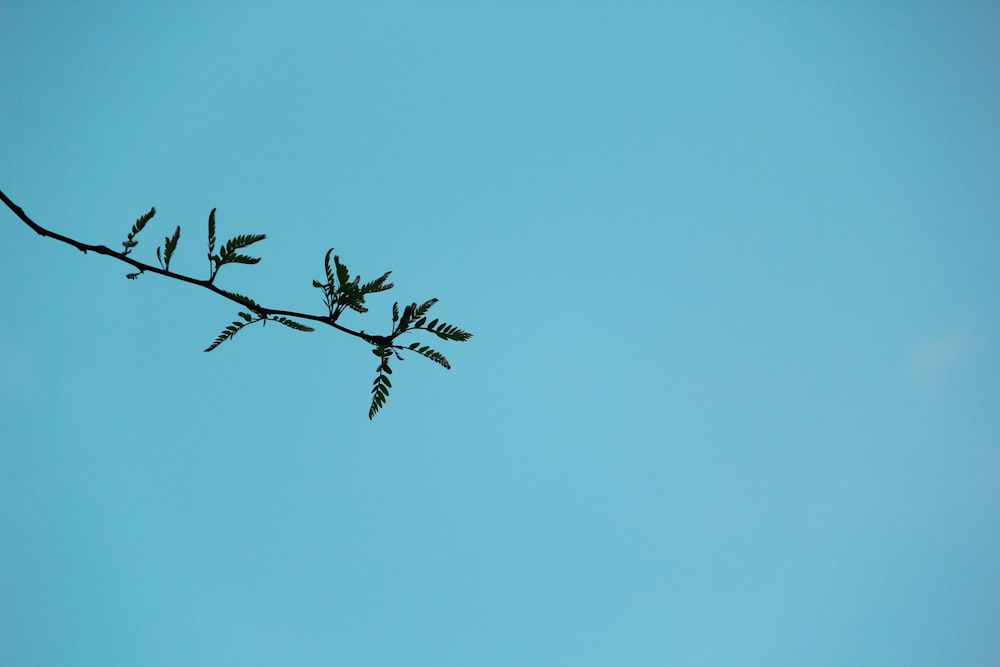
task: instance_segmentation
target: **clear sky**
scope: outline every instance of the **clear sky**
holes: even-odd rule
[[[276,326],[250,328],[209,355],[201,351],[240,310],[209,292],[150,274],[128,282],[125,265],[36,236],[4,208],[0,226],[0,664],[13,666],[338,665],[988,666],[1000,663],[1000,6],[970,2],[692,2],[170,3],[6,1],[0,7],[0,187],[42,225],[87,242],[118,246],[139,214],[159,208],[133,254],[144,261],[179,223],[175,270],[205,276],[205,218],[217,206],[219,237],[265,232],[260,265],[225,267],[218,283],[271,307],[323,313],[314,280],[329,246],[366,279],[391,269],[397,286],[343,323],[377,333],[387,328],[392,303],[439,298],[436,315],[476,334],[470,343],[440,343],[452,371],[415,357],[395,364],[390,401],[372,423],[366,415],[377,362],[363,342],[329,329],[306,335]]]

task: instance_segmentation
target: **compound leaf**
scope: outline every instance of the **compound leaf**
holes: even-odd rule
[[[339,288],[341,288],[350,283],[350,276],[348,268],[340,262],[339,257],[340,256],[334,255],[334,260]]]
[[[133,225],[127,237],[126,241],[121,242],[124,248],[123,253],[126,256],[137,244],[135,237],[145,226],[149,221],[155,215],[156,211],[155,207],[151,207],[149,211],[138,218]]]
[[[223,263],[231,263],[254,264],[261,262],[261,258],[253,257],[241,254],[233,254],[225,257]]]
[[[260,310],[260,306],[250,298],[240,294],[223,290],[219,290],[220,292],[247,307],[256,312]]]
[[[393,283],[386,284],[385,281],[391,273],[391,271],[385,273],[380,277],[361,286],[360,290],[362,294],[374,293],[388,290],[395,286]]]
[[[288,327],[299,331],[308,332],[313,332],[315,329],[311,327],[281,316],[272,317],[272,319]]]
[[[211,345],[204,350],[206,352],[210,352],[227,340],[231,339],[233,337],[244,327],[251,323],[251,321],[234,321],[223,330]],[[240,313],[241,316],[245,316],[245,313]]]
[[[406,306],[401,317],[397,330],[399,332],[406,331],[409,325],[416,307],[415,303]]]
[[[213,208],[210,212],[208,219],[208,252],[210,259],[214,251],[215,244],[216,242],[216,225],[215,220],[216,208]]]
[[[324,266],[327,279],[327,284],[332,288],[336,281],[335,274],[330,264],[330,258],[334,249],[330,248],[327,252],[324,259]]]
[[[435,304],[437,303],[438,299],[432,298],[425,302],[415,310],[414,316],[418,318],[424,316],[429,309]]]
[[[372,400],[369,412],[370,421],[386,402],[391,384],[388,376],[391,372],[388,366],[388,360],[392,353],[392,349],[388,347],[377,347],[373,351],[381,360],[378,369],[378,374],[373,384],[372,395]]]
[[[238,263],[253,264],[261,260],[253,257],[254,261],[246,261],[251,259],[244,255],[236,255],[236,250],[247,247],[266,238],[266,234],[250,234],[248,235],[239,235],[229,240],[220,248],[219,257],[219,265],[233,262]]]
[[[451,367],[444,355],[430,348],[429,346],[414,342],[407,347],[409,349],[441,365],[446,369],[450,369]]]
[[[164,270],[169,271],[169,267],[170,261],[179,241],[180,231],[180,227],[177,226],[172,236],[165,238],[164,250],[162,263]]]
[[[444,323],[437,324],[435,327],[433,322],[426,328],[442,339],[461,342],[468,341],[472,336],[472,334],[464,331],[455,326]]]

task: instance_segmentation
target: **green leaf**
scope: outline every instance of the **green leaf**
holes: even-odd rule
[[[248,235],[241,235],[234,237],[225,243],[220,249],[217,261],[219,266],[229,263],[255,264],[260,261],[260,258],[252,258],[248,256],[236,253],[236,250],[247,247],[266,238],[265,234],[252,234]]]
[[[431,326],[426,327],[436,335],[442,339],[463,342],[469,340],[472,336],[472,334],[464,331],[452,325],[441,323],[434,328]]]
[[[350,275],[347,267],[341,263],[338,256],[334,254],[334,260],[339,287],[342,289],[345,285],[350,284]]]
[[[388,290],[395,286],[393,283],[384,283],[392,271],[385,273],[380,277],[361,286],[360,290],[362,294],[374,293]]]
[[[238,249],[244,248],[263,240],[267,238],[265,234],[249,234],[247,235],[239,235],[231,239],[224,244],[220,250],[220,255],[224,256],[231,254]]]
[[[180,231],[180,227],[177,226],[174,233],[171,237],[165,237],[165,241],[162,265],[165,271],[169,271],[169,267],[170,261],[179,241]]]
[[[156,211],[155,207],[151,207],[149,211],[138,218],[133,225],[127,237],[126,241],[121,242],[124,248],[123,253],[126,256],[138,243],[134,238],[145,226],[149,221],[155,215]]]
[[[392,310],[392,318],[393,324],[399,320],[399,315],[398,302],[394,302]]]
[[[438,302],[438,299],[433,298],[423,303],[420,307],[415,310],[414,316],[418,318],[423,316],[432,306]]]
[[[370,421],[386,402],[391,384],[390,380],[387,376],[391,371],[388,366],[388,360],[392,353],[392,349],[387,347],[377,347],[373,351],[381,360],[378,370],[378,374],[373,384],[372,393],[372,400],[369,412]]]
[[[241,254],[234,254],[226,257],[224,263],[231,263],[254,264],[259,263],[262,259]]]
[[[441,365],[446,369],[450,369],[451,367],[444,355],[430,348],[429,346],[418,343],[412,343],[407,348]]]
[[[369,412],[369,418],[371,421],[385,403],[388,396],[388,389],[380,385],[375,387],[373,391],[373,397]]]
[[[399,332],[405,331],[409,325],[416,307],[415,302],[405,307],[397,329],[395,329]]]
[[[223,290],[219,290],[222,294],[242,304],[255,312],[259,311],[261,307],[254,301],[248,297],[240,294]]]
[[[299,331],[308,332],[312,332],[316,329],[300,323],[296,321],[280,316],[272,317],[272,319],[288,327]]]
[[[327,252],[324,259],[324,266],[327,279],[327,283],[331,289],[336,281],[335,275],[330,264],[330,258],[334,249],[330,248]]]
[[[411,329],[424,329],[430,331],[442,339],[462,342],[470,339],[472,334],[464,331],[455,326],[444,323],[435,318],[426,324],[426,317],[421,316],[438,300],[432,299],[425,303],[414,311],[415,315],[418,319],[412,325]]]
[[[204,350],[206,352],[210,352],[219,346],[219,345],[235,336],[241,329],[251,323],[250,321],[237,321],[239,320],[233,322],[223,330],[211,345]],[[245,315],[243,312],[241,315]]]
[[[213,208],[210,212],[208,219],[208,252],[210,259],[214,251],[216,240],[216,224],[215,220],[216,208]]]

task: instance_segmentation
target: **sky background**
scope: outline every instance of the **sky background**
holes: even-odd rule
[[[0,663],[13,666],[334,665],[988,666],[1000,664],[1000,6],[971,2],[497,3],[149,3],[10,1],[0,7],[0,188],[41,225],[89,243],[118,247],[137,215],[158,207],[133,256],[154,263],[154,247],[180,224],[174,270],[205,277],[205,218],[217,206],[218,238],[265,232],[260,265],[225,267],[217,282],[271,307],[323,313],[314,280],[329,246],[367,280],[391,269],[397,288],[371,299],[368,317],[344,315],[345,325],[384,332],[392,303],[441,299],[432,313],[475,334],[470,343],[440,343],[452,371],[414,356],[395,363],[390,401],[372,423],[366,417],[377,363],[366,344],[332,330],[305,334],[275,326],[249,328],[211,354],[201,352],[240,309],[204,290],[149,274],[128,282],[126,265],[37,236],[5,209],[0,219]]]

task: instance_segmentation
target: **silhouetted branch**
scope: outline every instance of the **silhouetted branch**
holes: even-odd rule
[[[324,260],[326,282],[313,280],[313,286],[322,290],[327,315],[317,315],[262,306],[248,297],[219,288],[214,282],[220,268],[227,264],[255,264],[261,260],[238,252],[266,238],[263,234],[242,235],[231,238],[215,252],[215,209],[210,213],[208,223],[208,255],[210,267],[209,279],[200,279],[169,270],[170,261],[180,240],[180,227],[155,251],[160,267],[139,261],[128,255],[138,244],[136,238],[156,212],[155,207],[138,219],[122,244],[124,250],[120,252],[103,245],[87,244],[44,228],[33,220],[0,190],[0,199],[18,218],[39,235],[65,243],[85,253],[90,252],[111,257],[138,269],[126,277],[133,280],[143,273],[153,273],[201,287],[245,308],[239,314],[240,318],[227,327],[205,351],[210,351],[231,338],[244,327],[257,322],[275,321],[298,331],[310,332],[314,329],[289,318],[295,318],[323,324],[360,339],[374,346],[373,352],[380,358],[369,415],[372,419],[385,402],[390,388],[388,360],[393,356],[401,360],[400,351],[413,351],[438,363],[446,368],[451,368],[444,356],[424,345],[413,343],[406,346],[395,343],[399,336],[419,330],[430,332],[442,339],[462,342],[471,338],[471,334],[437,320],[427,323],[425,313],[438,300],[432,299],[419,306],[415,303],[405,307],[401,319],[397,303],[393,305],[393,328],[387,336],[369,334],[362,330],[354,330],[337,323],[338,318],[347,308],[362,313],[366,312],[365,295],[392,289],[393,283],[385,283],[390,272],[362,285],[360,276],[351,277],[346,265],[335,254],[331,265],[332,249],[328,251]]]

